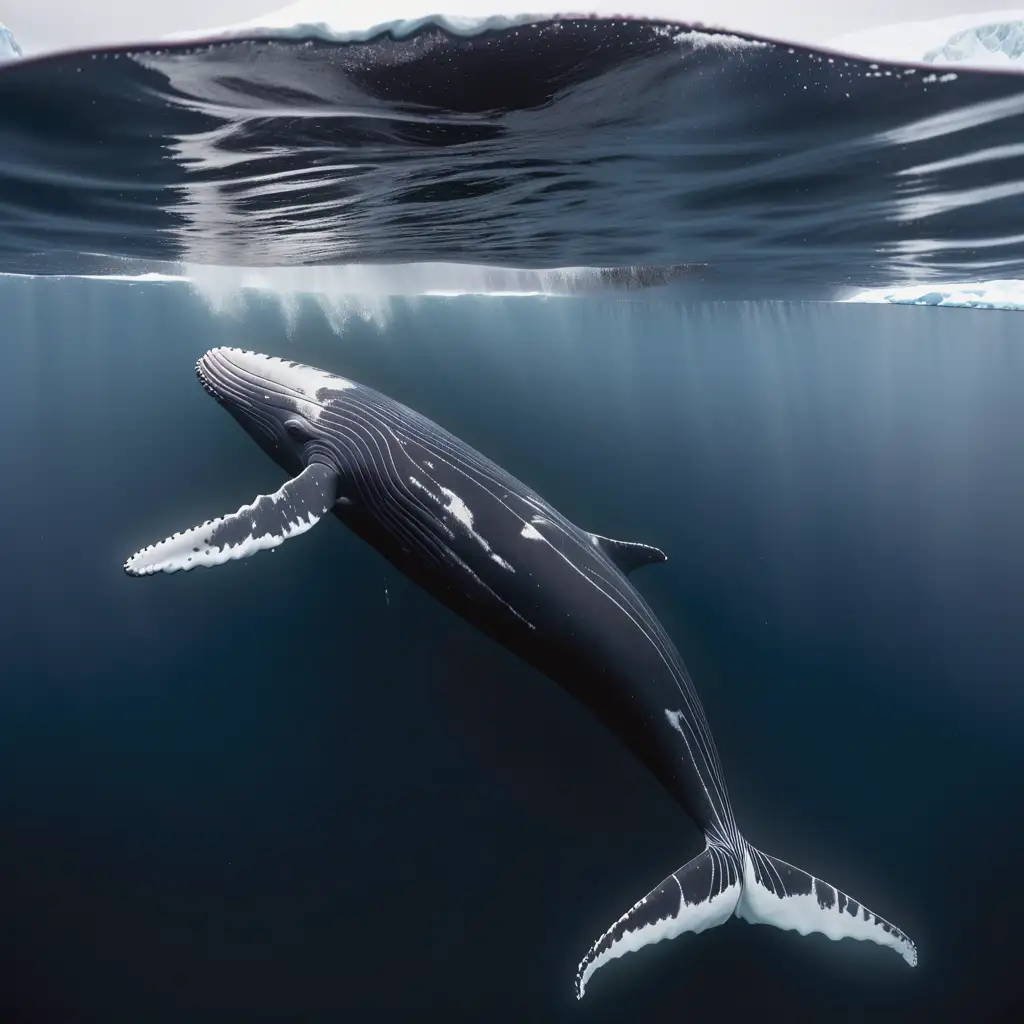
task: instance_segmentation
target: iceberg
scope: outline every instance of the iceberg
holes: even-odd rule
[[[1009,279],[984,282],[948,284],[929,283],[863,291],[842,301],[849,302],[944,306],[968,308],[1024,311],[1024,281]]]
[[[829,49],[875,60],[1024,71],[1024,9],[1017,8],[965,14],[943,18],[878,26],[832,38],[825,43]]]
[[[13,34],[3,23],[0,23],[0,61],[20,58],[22,55],[22,51]]]
[[[829,49],[873,60],[1024,72],[1024,9],[1005,9],[929,20],[886,25],[833,38],[826,43]],[[992,280],[978,282],[956,283],[928,282],[862,291],[842,301],[1024,311],[1024,280]]]
[[[974,66],[1004,67],[1008,64],[1018,63],[1024,69],[1024,19],[980,26],[955,33],[941,46],[928,51],[923,57],[926,63],[965,63]]]

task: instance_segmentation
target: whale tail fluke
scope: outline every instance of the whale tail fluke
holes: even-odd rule
[[[871,941],[896,950],[911,967],[917,964],[917,948],[905,933],[832,885],[792,865],[762,852],[749,844],[745,844],[742,891],[736,911],[737,916],[750,923],[772,925],[781,929],[794,930],[801,934],[820,933],[834,940],[849,938]]]
[[[835,940],[846,938],[866,940],[895,949],[912,966],[917,966],[917,948],[906,934],[827,882],[754,848],[741,839],[739,851],[711,842],[702,853],[669,876],[625,914],[595,942],[579,966],[576,979],[577,999],[582,998],[588,980],[600,966],[631,951],[688,932],[697,933],[720,924],[734,915],[750,923],[771,925],[805,935],[815,931]]]
[[[709,844],[702,853],[670,875],[619,919],[593,944],[579,966],[576,978],[577,999],[582,998],[588,980],[597,969],[612,960],[651,944],[688,932],[697,933],[723,923],[734,914],[742,893],[742,863],[729,848]]]

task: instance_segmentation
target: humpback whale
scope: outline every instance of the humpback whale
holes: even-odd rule
[[[657,547],[614,539],[577,527],[522,482],[430,420],[369,387],[297,362],[232,348],[208,350],[195,365],[200,383],[290,476],[278,491],[136,552],[123,565],[128,575],[141,576],[217,565],[274,547],[309,530],[330,511],[396,567],[457,613],[562,686],[603,721],[662,784],[704,833],[704,850],[669,875],[614,923],[588,950],[577,970],[576,995],[581,999],[592,974],[607,962],[652,943],[717,926],[732,917],[808,934],[868,940],[896,951],[913,967],[917,950],[906,934],[834,886],[751,845],[738,828],[711,729],[687,669],[667,633],[629,579],[633,570],[667,559]]]

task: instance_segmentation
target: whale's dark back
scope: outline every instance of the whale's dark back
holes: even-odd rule
[[[333,394],[325,402],[317,426],[333,447],[344,478],[339,492],[350,502],[335,506],[338,517],[405,574],[482,631],[542,671],[596,713],[673,794],[702,828],[731,826],[731,815],[714,744],[701,706],[681,658],[652,610],[591,534],[574,525],[521,481],[427,418],[369,388],[359,386]]]

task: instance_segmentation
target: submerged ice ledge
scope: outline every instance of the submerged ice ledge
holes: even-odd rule
[[[425,297],[566,297],[647,293],[665,287],[670,298],[692,301],[738,300],[764,298],[786,300],[785,287],[780,287],[777,294],[745,294],[742,287],[723,294],[703,274],[704,266],[630,266],[618,268],[577,267],[537,270],[439,262],[426,263],[259,268],[182,264],[160,271],[62,275],[86,280],[188,284],[215,313],[243,313],[248,295],[261,294],[277,300],[290,326],[296,321],[302,299],[315,300],[332,326],[340,329],[352,316],[386,324],[391,300]],[[901,284],[830,295],[788,297],[851,303],[878,303],[943,306],[1024,311],[1024,280],[1004,279],[979,282]]]
[[[845,299],[846,302],[878,303],[913,305],[947,306],[951,307],[1024,311],[1024,280],[994,280],[986,282],[938,284],[932,282],[924,284],[865,290]]]
[[[68,275],[85,279],[148,282],[188,282],[199,292],[215,302],[245,292],[264,292],[282,295],[397,297],[438,296],[571,296],[602,291],[626,291],[671,285],[701,272],[698,265],[599,267],[567,267],[548,269],[526,269],[484,265],[435,262],[397,264],[359,264],[312,266],[242,267],[184,263],[160,272],[120,272]]]
[[[107,273],[51,275],[0,275],[126,282],[143,284],[176,283],[190,287],[215,314],[243,315],[251,296],[260,295],[278,303],[289,332],[296,326],[304,303],[313,301],[336,332],[357,318],[383,327],[389,323],[395,301],[457,296],[566,298],[585,295],[620,295],[677,285],[684,282],[699,289],[700,266],[565,267],[554,269],[525,269],[439,262],[429,263],[256,267],[221,266],[190,264],[164,264],[159,272],[134,266],[112,267]]]

